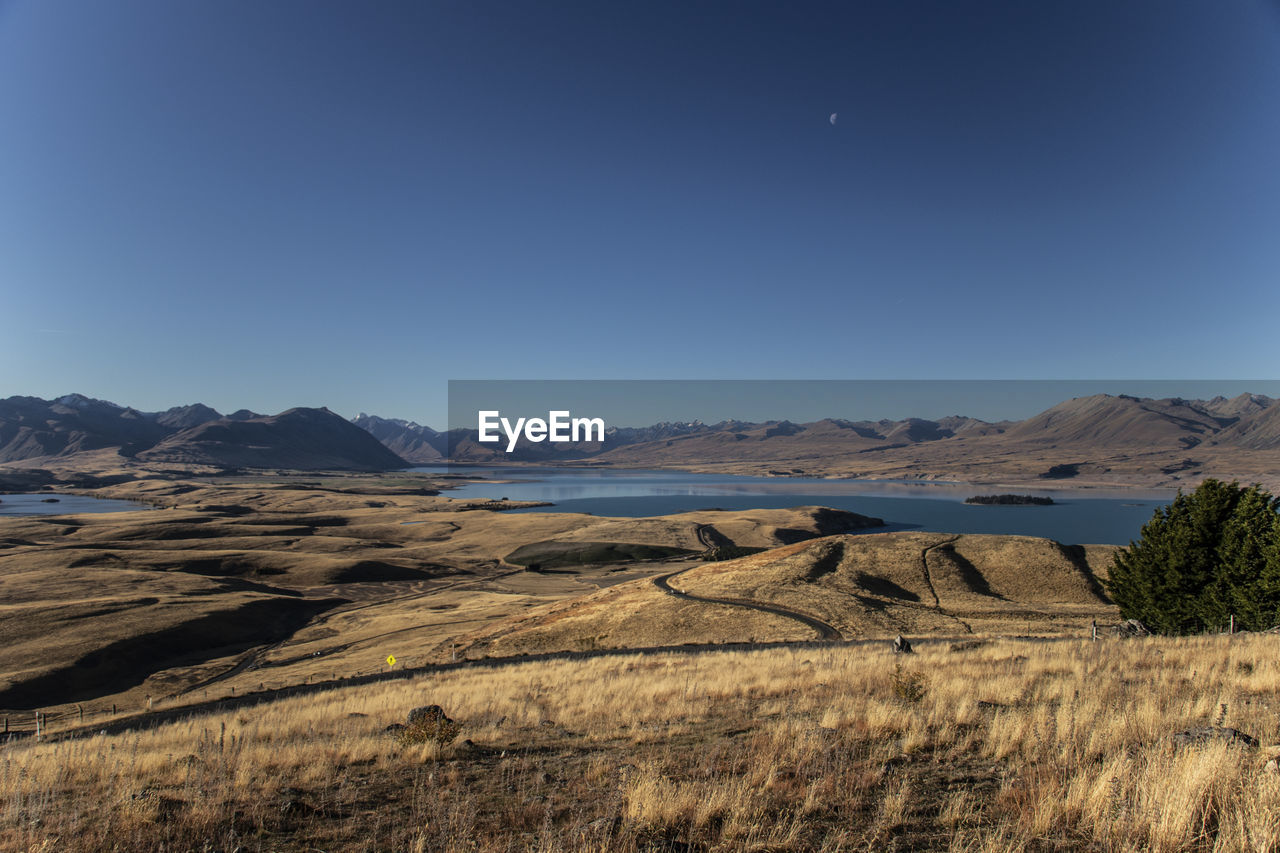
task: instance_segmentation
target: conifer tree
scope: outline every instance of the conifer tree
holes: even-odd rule
[[[1255,485],[1247,487],[1208,478],[1191,494],[1180,493],[1170,505],[1158,509],[1142,530],[1140,539],[1117,554],[1106,588],[1125,618],[1137,618],[1154,632],[1176,634],[1192,633],[1221,628],[1234,616],[1239,629],[1264,631],[1280,622],[1280,500]]]

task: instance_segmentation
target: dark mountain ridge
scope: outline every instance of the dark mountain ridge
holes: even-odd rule
[[[137,453],[138,461],[206,465],[227,468],[276,468],[381,471],[406,467],[407,463],[366,431],[324,408],[294,408],[277,415],[241,420],[223,419],[207,422],[167,437],[153,447]]]
[[[75,393],[52,400],[18,396],[0,400],[0,463],[50,457],[70,457],[82,452],[117,448],[121,456],[145,462],[175,462],[230,467],[254,467],[361,470],[385,470],[405,467],[407,463],[363,430],[325,409],[293,409],[270,418],[243,410],[225,418],[210,407],[198,403],[149,413]]]
[[[63,456],[86,451],[118,446],[126,457],[154,444],[173,430],[157,421],[159,414],[149,414],[108,402],[73,393],[50,401],[34,397],[11,397],[0,401],[0,462],[48,456]]]

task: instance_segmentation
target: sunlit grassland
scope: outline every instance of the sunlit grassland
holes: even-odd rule
[[[167,849],[480,850],[1028,850],[1268,850],[1280,847],[1280,776],[1262,771],[1280,727],[1278,636],[1049,642],[995,641],[957,652],[942,644],[896,658],[885,648],[822,647],[680,655],[642,655],[465,669],[410,680],[346,688],[128,733],[39,743],[18,740],[0,748],[0,848],[27,850]],[[451,745],[403,745],[382,729],[424,704],[440,704],[463,728]],[[1216,724],[1233,727],[1261,739],[1262,750],[1215,742],[1180,748],[1169,737],[1180,729]]]

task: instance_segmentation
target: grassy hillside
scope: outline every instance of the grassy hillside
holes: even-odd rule
[[[637,579],[591,594],[528,610],[458,639],[452,653],[471,657],[586,649],[816,639],[822,633],[794,616],[817,620],[843,639],[896,635],[1087,635],[1092,619],[1104,624],[1118,620],[1118,612],[1103,595],[1099,583],[1115,549],[1110,546],[1068,546],[1034,537],[893,532],[830,536],[776,548],[734,560],[673,566],[666,585],[687,597],[677,597],[650,578]],[[762,604],[775,608],[778,613],[746,606]]]
[[[5,745],[0,771],[0,849],[85,851],[102,849],[691,851],[1022,850],[1209,851],[1276,849],[1280,842],[1280,775],[1263,771],[1276,728],[1271,700],[1280,669],[1267,636],[1041,642],[997,641],[956,651],[941,643],[903,660],[884,646],[633,656],[472,668],[407,680],[334,690],[122,734]],[[452,740],[409,743],[383,729],[429,703],[439,704],[461,727]],[[1179,745],[1177,732],[1216,724],[1263,739],[1263,749],[1229,742],[1217,728],[1201,744]]]

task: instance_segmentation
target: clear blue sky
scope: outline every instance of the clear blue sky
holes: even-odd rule
[[[447,378],[1198,378],[1275,376],[1280,291],[1280,5],[1273,0],[1001,2],[437,2],[0,0],[0,395],[84,393],[152,410],[199,400],[223,410],[318,405],[442,423]]]

